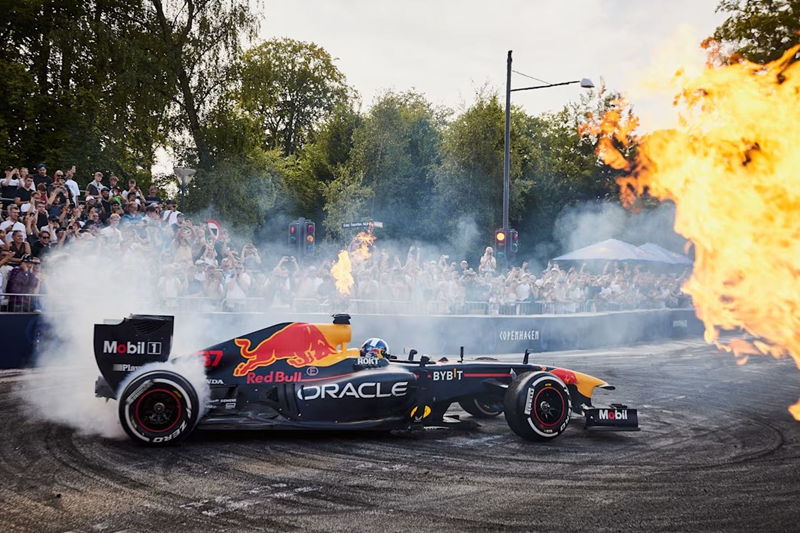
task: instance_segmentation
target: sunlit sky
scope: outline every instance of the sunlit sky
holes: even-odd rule
[[[359,93],[365,110],[384,89],[421,91],[432,103],[460,110],[472,103],[476,91],[484,86],[504,92],[507,50],[513,50],[513,69],[552,83],[589,77],[597,86],[603,78],[610,89],[629,94],[663,48],[679,31],[699,44],[725,17],[714,12],[719,0],[526,0],[487,1],[475,0],[293,0],[252,0],[261,16],[260,40],[284,36],[321,45],[336,59],[336,64]],[[578,98],[581,90],[577,85],[515,93],[512,100],[532,114],[560,109],[565,103]],[[631,99],[646,131],[668,124],[671,113],[668,94],[660,100],[637,98],[633,93]],[[513,73],[511,87],[524,87],[538,83]]]
[[[714,12],[719,0],[598,0],[592,1],[540,0],[484,1],[476,0],[409,0],[397,1],[369,0],[262,0],[260,38],[286,37],[318,43],[337,59],[337,64],[353,87],[358,90],[366,107],[384,89],[406,90],[412,88],[425,94],[431,102],[457,108],[471,102],[477,89],[486,84],[502,93],[505,86],[506,51],[513,50],[513,69],[552,83],[589,77],[598,85],[602,76],[610,88],[624,91],[650,63],[652,55],[684,25],[693,29],[697,42],[710,35],[725,16]],[[514,94],[513,101],[532,113],[559,109],[582,90],[576,85]],[[513,74],[512,87],[530,86],[538,82]]]

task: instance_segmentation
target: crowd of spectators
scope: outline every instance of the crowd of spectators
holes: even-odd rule
[[[486,248],[475,269],[465,260],[451,263],[449,256],[443,255],[437,260],[421,261],[419,248],[411,247],[404,261],[388,252],[376,250],[367,261],[356,262],[352,271],[355,284],[353,298],[359,301],[383,301],[388,307],[397,302],[410,302],[410,310],[426,309],[430,312],[457,314],[515,314],[568,313],[636,309],[654,309],[688,305],[688,297],[680,291],[688,273],[654,273],[637,266],[607,262],[601,272],[590,273],[584,264],[563,269],[557,264],[549,263],[543,271],[531,272],[528,262],[504,272],[499,269],[491,247]],[[311,292],[303,297],[314,297]]]
[[[558,313],[680,306],[686,301],[680,290],[686,274],[657,274],[627,265],[606,264],[602,272],[589,273],[584,266],[565,269],[554,263],[541,272],[532,272],[525,263],[506,272],[501,271],[490,247],[473,268],[467,261],[451,262],[445,254],[437,260],[423,260],[421,250],[413,246],[401,255],[370,245],[363,254],[353,254],[353,285],[347,295],[338,291],[329,260],[313,263],[288,255],[279,257],[250,243],[235,247],[226,231],[214,235],[206,223],[194,223],[177,209],[175,200],[162,200],[154,186],[145,194],[132,179],[123,188],[116,177],[96,172],[84,190],[75,181],[75,167],[55,171],[51,178],[44,163],[31,175],[26,168],[7,168],[0,184],[3,208],[0,226],[0,310],[27,311],[41,309],[38,295],[47,293],[47,280],[40,265],[56,257],[78,253],[116,254],[133,253],[148,257],[158,268],[156,292],[169,308],[200,310],[262,310],[279,307],[310,311],[402,312],[508,314]]]

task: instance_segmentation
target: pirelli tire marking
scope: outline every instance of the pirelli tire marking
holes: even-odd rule
[[[533,405],[529,407],[526,401],[525,414],[529,415],[527,421],[530,427],[539,435],[546,438],[552,438],[557,436],[563,432],[567,427],[570,421],[571,405],[571,400],[568,394],[566,395],[558,388],[553,386],[552,382],[556,382],[566,389],[566,385],[558,378],[554,376],[542,376],[529,385],[527,398],[532,398],[536,385],[544,381],[550,383],[544,383],[544,387],[533,398]],[[552,391],[556,393],[561,401],[561,416],[565,410],[567,414],[562,423],[548,423],[541,419],[536,404],[544,391]],[[536,417],[544,428],[539,428],[534,422],[534,417]]]
[[[193,407],[191,399],[183,387],[171,380],[161,378],[147,379],[137,390],[126,399],[124,408],[125,420],[127,427],[136,437],[145,442],[150,443],[166,443],[176,438],[184,432],[188,427],[188,421],[191,420]],[[178,427],[168,435],[155,437],[149,437],[143,434],[139,430],[139,426],[135,421],[135,415],[131,411],[132,406],[146,390],[151,388],[158,383],[164,384],[174,388],[183,400],[185,404],[186,415],[184,419]],[[136,379],[141,379],[147,376],[146,374]]]
[[[548,441],[562,434],[568,425],[571,408],[571,401],[569,391],[563,381],[556,376],[545,371],[524,372],[515,378],[506,390],[503,401],[505,418],[511,430],[519,436],[529,441]]]

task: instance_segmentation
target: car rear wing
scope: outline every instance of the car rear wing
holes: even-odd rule
[[[133,315],[118,322],[94,325],[94,348],[95,356],[100,372],[112,391],[116,391],[119,385],[127,375],[147,363],[167,361],[171,352],[175,317],[155,315]]]

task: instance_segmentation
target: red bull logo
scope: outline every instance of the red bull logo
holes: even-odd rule
[[[235,368],[233,375],[237,377],[244,376],[258,368],[271,365],[280,360],[285,360],[291,366],[299,368],[315,364],[336,353],[336,349],[316,325],[303,323],[292,323],[259,343],[256,347],[251,349],[251,340],[246,338],[234,339],[234,343],[240,348],[240,355],[248,361],[241,363]]]
[[[572,371],[560,368],[556,368],[550,372],[558,377],[567,385],[573,384],[576,385],[578,384],[578,379],[576,374]]]

